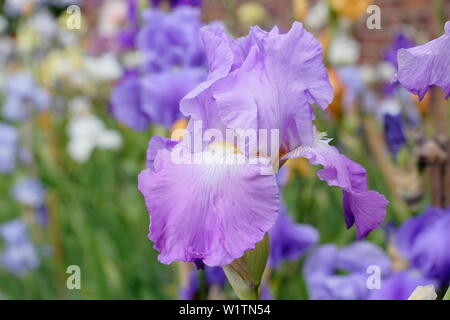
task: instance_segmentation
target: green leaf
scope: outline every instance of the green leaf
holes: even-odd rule
[[[262,241],[256,244],[255,249],[245,252],[241,258],[235,260],[230,264],[223,268],[228,279],[233,289],[241,300],[258,300],[260,297],[260,291],[259,289],[261,281],[266,265],[270,250],[270,243],[268,234],[266,234]]]
[[[450,286],[447,290],[447,291],[443,299],[444,300],[450,300]]]

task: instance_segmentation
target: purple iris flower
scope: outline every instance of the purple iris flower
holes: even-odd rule
[[[29,74],[20,72],[13,75],[9,76],[5,87],[6,99],[3,108],[3,116],[7,119],[13,121],[18,121],[23,120],[29,116],[32,112],[45,110],[49,108],[51,100],[49,93],[44,89],[37,86],[32,78]]]
[[[200,36],[199,29],[203,26],[200,17],[200,9],[189,7],[177,7],[172,12],[167,12],[157,9],[149,9],[144,12],[144,24],[137,37],[137,46],[144,56],[144,70],[150,72],[158,72],[173,68],[200,67],[205,67],[205,55]]]
[[[206,280],[209,285],[218,285],[222,287],[227,283],[227,279],[225,274],[222,268],[218,267],[210,267],[206,266],[204,270],[205,272]]]
[[[450,20],[445,25],[445,33],[440,37],[425,44],[408,49],[400,49],[398,52],[398,71],[397,78],[400,83],[412,93],[417,95],[421,101],[431,86],[440,86],[444,92],[446,99],[450,96]]]
[[[10,173],[15,170],[16,166],[16,160],[18,153],[19,134],[16,128],[8,124],[0,122],[0,173]]]
[[[395,156],[406,142],[406,139],[403,130],[401,114],[392,115],[387,113],[384,116],[384,128],[385,138],[387,142],[389,148],[394,155]]]
[[[398,50],[401,49],[407,49],[412,47],[415,46],[415,42],[408,38],[404,33],[400,32],[396,34],[390,47],[385,50],[383,54],[383,60],[388,62],[392,64],[395,68],[396,70],[398,69],[397,54]]]
[[[14,187],[13,191],[13,195],[14,199],[20,203],[35,209],[41,208],[45,203],[45,197],[46,193],[44,188],[42,184],[37,180],[33,178],[24,178],[19,180]]]
[[[131,50],[136,48],[136,40],[140,25],[139,24],[139,15],[138,0],[128,0],[128,25],[124,29],[120,30],[117,36],[120,46],[125,50]]]
[[[114,117],[129,127],[139,131],[146,130],[150,122],[150,118],[141,110],[141,90],[140,77],[137,71],[127,71],[113,91],[111,95],[111,99],[110,103],[111,107],[111,111]]]
[[[429,207],[422,215],[410,219],[403,224],[398,231],[396,241],[399,252],[408,259],[412,267],[419,269],[427,277],[439,280],[442,284],[446,284],[450,282],[450,252],[448,249],[450,244],[450,208],[444,209]]]
[[[189,272],[188,284],[187,282],[186,287],[180,289],[179,292],[180,299],[185,300],[194,300],[196,297],[198,293],[200,286],[200,284],[197,270],[194,269]]]
[[[5,248],[3,252],[0,252],[0,265],[10,272],[18,275],[22,275],[27,271],[35,268],[39,266],[39,260],[35,248],[28,235],[25,224],[19,220],[14,220],[1,225],[0,226],[0,234],[5,242]]]
[[[169,0],[169,2],[172,8],[179,6],[185,5],[188,6],[196,6],[198,7],[202,5],[202,0]],[[151,0],[151,4],[154,6],[159,6],[163,0]]]
[[[379,267],[382,275],[390,273],[390,261],[383,251],[375,245],[369,242],[354,243],[342,248],[338,248],[332,244],[327,244],[320,247],[308,257],[305,263],[303,271],[309,293],[310,299],[317,300],[361,300],[367,298],[370,290],[367,287],[368,274],[366,273],[369,266],[375,265]]]
[[[208,79],[187,95],[180,103],[180,111],[194,119],[203,119],[206,112],[209,120],[219,118],[225,127],[233,129],[279,130],[280,140],[280,154],[284,154],[283,159],[303,157],[308,159],[312,164],[325,166],[317,174],[330,185],[340,187],[344,193],[345,220],[348,228],[356,224],[358,239],[362,239],[372,230],[379,226],[386,213],[387,200],[375,191],[368,191],[365,169],[344,156],[334,147],[328,145],[329,140],[322,134],[317,134],[313,123],[314,115],[313,103],[324,109],[332,102],[333,93],[322,58],[322,48],[318,41],[298,23],[294,23],[288,34],[280,34],[276,27],[268,33],[257,27],[252,28],[248,36],[237,40],[230,39],[221,26],[211,26],[203,29],[203,37],[210,67],[210,74]],[[259,155],[267,154],[267,150],[257,149]],[[278,154],[269,156],[278,158]]]
[[[318,174],[320,178],[343,189],[345,220],[348,227],[356,224],[358,240],[364,238],[370,231],[379,226],[385,215],[387,200],[375,191],[368,191],[365,169],[345,157],[320,134],[315,133],[313,103],[325,109],[332,100],[333,93],[322,58],[320,43],[297,22],[287,34],[280,34],[277,28],[267,33],[255,26],[247,37],[235,40],[228,36],[222,26],[216,24],[201,29],[210,71],[208,78],[184,97],[180,104],[180,110],[190,121],[183,141],[174,146],[172,141],[158,138],[150,143],[148,158],[148,168],[139,175],[139,187],[151,216],[150,237],[159,253],[159,261],[168,264],[177,260],[192,262],[200,260],[209,266],[225,266],[254,246],[275,223],[280,206],[279,190],[270,160],[284,154],[283,159],[305,157],[312,163],[325,166]],[[279,147],[273,152],[264,146],[251,146],[248,150],[235,145],[233,140],[195,144],[195,135],[204,129],[213,129],[217,132],[251,130],[255,132],[279,132]],[[202,162],[173,161],[177,156],[185,159],[198,158],[207,160]],[[195,128],[198,122],[202,122],[202,129]],[[190,145],[194,135],[194,146]],[[238,134],[238,139],[246,140]],[[260,161],[247,161],[256,158]]]
[[[270,238],[270,252],[269,263],[270,267],[275,268],[279,267],[284,259],[292,261],[297,260],[311,247],[318,243],[319,237],[318,231],[310,225],[296,224],[288,214],[283,206],[281,209],[276,222],[269,232]]]
[[[424,286],[432,284],[435,284],[435,281],[427,279],[416,273],[408,271],[409,272],[401,272],[395,273],[386,278],[382,280],[381,287],[380,289],[371,290],[368,299],[371,300],[407,300],[413,292],[417,286]]]
[[[144,25],[139,31],[136,37],[136,46],[143,55],[144,61],[139,71],[127,71],[114,89],[111,96],[111,109],[115,118],[135,130],[145,130],[151,122],[170,128],[176,120],[182,117],[179,108],[179,101],[198,84],[206,78],[207,73],[205,55],[201,42],[199,29],[202,25],[200,18],[200,12],[197,8],[187,7],[179,7],[170,12],[165,12],[158,9],[148,9],[144,14]]]

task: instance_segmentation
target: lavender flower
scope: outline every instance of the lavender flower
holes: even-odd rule
[[[37,180],[33,178],[24,178],[19,180],[14,187],[13,191],[13,195],[14,199],[20,203],[35,209],[41,208],[45,203],[45,192],[44,188],[41,183]]]
[[[295,224],[290,216],[289,216],[284,207],[282,207],[276,222],[269,232],[270,236],[270,250],[269,265],[273,268],[278,268],[283,260],[298,260],[306,251],[317,243],[319,239],[318,231],[313,227],[309,225]]]
[[[141,100],[140,93],[141,87],[138,73],[135,71],[127,71],[111,94],[111,111],[114,117],[129,127],[139,131],[144,130],[147,128],[150,122],[150,118],[141,110]]]
[[[446,99],[450,96],[450,56],[448,53],[450,50],[450,20],[445,25],[445,32],[442,36],[423,45],[407,49],[400,49],[398,52],[398,72],[397,77],[400,83],[412,93],[417,95],[421,101],[431,86],[440,86],[444,92]]]
[[[416,288],[418,286],[423,286],[435,283],[433,280],[427,279],[423,277],[419,274],[412,272],[398,272],[382,280],[382,284],[380,289],[371,290],[368,299],[371,300],[407,300]]]
[[[412,267],[419,269],[427,277],[439,280],[443,284],[450,282],[450,253],[448,249],[450,245],[450,235],[448,231],[450,227],[450,208],[444,209],[429,207],[422,215],[410,219],[402,225],[397,234],[397,246],[399,251],[404,257],[408,259]]]
[[[209,113],[208,119],[220,119],[222,126],[232,129],[279,130],[280,140],[280,154],[284,155],[282,159],[305,157],[314,165],[323,165],[324,169],[318,172],[319,178],[327,181],[329,185],[338,186],[343,190],[345,219],[348,229],[355,223],[358,239],[362,239],[371,231],[379,226],[386,213],[387,200],[375,191],[368,191],[366,175],[364,168],[345,157],[334,147],[328,145],[328,141],[323,134],[317,134],[313,125],[314,113],[313,104],[317,104],[321,109],[325,109],[332,100],[333,94],[322,59],[322,50],[319,42],[298,23],[294,23],[288,34],[280,34],[276,27],[270,32],[266,32],[256,27],[252,28],[248,37],[236,40],[231,40],[220,26],[212,26],[203,29],[203,37],[210,67],[210,74],[208,79],[187,95],[180,103],[180,111],[194,119],[203,119],[205,113]],[[257,154],[278,158],[278,154],[269,156],[267,150],[258,149]]]
[[[33,112],[46,110],[50,105],[51,97],[47,91],[37,86],[29,74],[25,73],[17,73],[10,76],[5,86],[6,98],[3,108],[3,116],[7,119],[13,121],[18,121],[23,120],[29,116]]]
[[[15,170],[16,164],[16,158],[18,154],[18,149],[19,135],[17,129],[14,127],[5,123],[0,122],[0,173],[10,173]]]
[[[5,269],[14,274],[21,275],[27,272],[28,270],[36,268],[39,266],[39,260],[34,246],[29,238],[25,224],[19,220],[14,220],[0,226],[0,234],[5,242],[5,247],[4,251],[0,253],[0,263]]]
[[[392,64],[395,68],[397,71],[398,67],[397,56],[398,50],[403,49],[407,49],[412,47],[416,44],[403,33],[401,32],[400,32],[395,35],[393,40],[391,46],[384,51],[383,56],[383,60],[388,62]]]
[[[185,7],[174,8],[176,9],[168,13],[157,9],[149,9],[144,12],[144,24],[137,37],[137,47],[143,54],[145,58],[144,65],[144,69],[149,72],[159,72],[173,68],[202,67],[205,65],[205,56],[200,37],[199,30],[202,26],[200,19],[200,12],[197,8]]]
[[[114,89],[111,98],[111,107],[112,113],[119,121],[136,130],[145,130],[151,122],[170,128],[176,120],[182,117],[179,111],[179,103],[182,98],[199,83],[206,78],[206,64],[204,51],[200,40],[199,29],[202,25],[200,18],[200,12],[197,8],[187,7],[179,7],[168,13],[158,9],[148,9],[144,14],[145,24],[136,35],[135,44],[144,57],[144,61],[139,71],[135,70],[126,72],[122,79]]]
[[[369,242],[358,242],[339,249],[334,244],[327,244],[320,247],[307,258],[303,271],[311,300],[356,300],[367,299],[369,292],[367,285],[367,275],[366,271],[368,266],[375,265],[379,266],[382,275],[390,273],[390,262],[388,258],[380,248]]]
[[[315,133],[313,103],[325,109],[330,102],[333,94],[323,62],[320,44],[296,22],[287,34],[280,34],[276,27],[270,33],[254,27],[247,37],[236,40],[231,39],[220,25],[213,25],[203,28],[202,35],[210,69],[209,77],[183,98],[180,109],[190,121],[183,141],[174,146],[172,141],[157,139],[149,145],[148,168],[139,175],[139,187],[151,216],[150,237],[159,253],[158,261],[168,264],[177,260],[189,262],[201,261],[208,266],[223,266],[242,256],[245,251],[254,248],[276,221],[280,205],[280,197],[275,175],[266,173],[273,171],[269,159],[278,159],[278,154],[285,154],[283,159],[301,157],[308,158],[312,164],[322,164],[325,168],[318,173],[320,178],[343,189],[345,218],[348,228],[356,223],[357,235],[360,240],[380,224],[384,217],[387,202],[383,196],[374,191],[368,191],[366,173],[362,167],[343,156],[320,135]],[[204,129],[214,129],[219,135],[228,130],[279,131],[280,143],[275,153],[261,146],[244,150],[232,141],[209,141],[195,144],[195,135]],[[172,161],[177,156],[187,159],[198,157],[207,160],[200,163]],[[198,121],[203,123],[202,129],[195,129]],[[253,163],[248,162],[250,158],[260,160]]]

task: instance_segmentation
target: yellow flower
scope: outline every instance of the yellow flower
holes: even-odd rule
[[[263,5],[254,1],[250,1],[252,2],[247,2],[243,4],[238,8],[237,15],[239,21],[243,26],[248,27],[255,25],[259,25],[263,24],[266,20],[267,16],[267,12]]]
[[[357,20],[361,16],[366,13],[367,7],[371,4],[372,0],[329,0],[332,7],[337,11],[340,16],[343,16],[351,20]]]

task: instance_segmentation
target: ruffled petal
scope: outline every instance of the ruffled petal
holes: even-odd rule
[[[298,23],[294,23],[290,31],[286,34],[280,34],[276,28],[269,33],[257,29],[248,36],[247,44],[253,44],[241,66],[226,77],[217,82],[212,89],[221,117],[227,127],[235,129],[254,128],[252,129],[280,130],[280,143],[282,152],[286,153],[303,144],[311,143],[314,131],[312,121],[314,117],[312,107],[313,102],[325,109],[332,100],[333,92],[322,59],[322,48],[318,41]]]
[[[423,45],[407,49],[400,49],[398,52],[398,63],[399,67],[397,77],[401,84],[410,91],[415,94],[422,100],[430,86],[440,86],[444,92],[446,100],[450,95],[450,20],[445,24],[445,34],[438,38]]]
[[[360,240],[364,238],[373,230],[379,227],[386,214],[386,209],[388,202],[384,196],[375,191],[368,191],[366,172],[364,168],[358,164],[350,160],[340,153],[335,147],[328,145],[329,140],[323,140],[323,136],[319,135],[313,145],[300,147],[284,156],[283,159],[303,157],[308,159],[311,164],[324,166],[317,173],[320,179],[325,181],[331,186],[339,186],[343,191],[343,201],[345,221],[348,229],[355,223],[356,227],[357,239]]]
[[[209,266],[224,266],[243,255],[245,251],[254,248],[255,244],[260,241],[275,222],[279,207],[279,194],[275,176],[260,174],[267,167],[257,164],[242,164],[242,155],[233,154],[238,158],[235,162],[225,163],[223,155],[218,155],[213,149],[204,151],[201,155],[203,160],[202,164],[187,164],[174,161],[175,153],[181,151],[175,147],[171,152],[164,150],[159,151],[154,162],[154,170],[144,170],[139,176],[139,190],[144,196],[151,221],[149,238],[154,242],[154,247],[160,252],[159,261],[166,264],[176,261],[194,262],[200,261]]]
[[[158,152],[161,150],[168,150],[170,151],[180,142],[176,140],[172,140],[168,138],[156,136],[154,136],[150,141],[148,146],[147,153],[147,168],[153,170],[154,168],[153,164]]]

